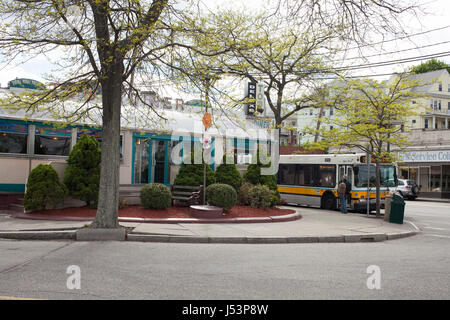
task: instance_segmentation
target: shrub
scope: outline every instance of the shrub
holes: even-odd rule
[[[89,207],[97,207],[98,198],[100,175],[101,152],[97,141],[93,136],[82,135],[73,148],[67,160],[68,164],[67,168],[65,172],[64,183],[68,190],[70,195],[75,198],[86,202]]]
[[[221,183],[231,185],[238,193],[243,181],[243,180],[241,175],[237,169],[235,164],[226,164],[225,162],[223,163],[217,167],[216,172],[215,170],[216,183]]]
[[[247,182],[244,182],[241,186],[239,190],[238,199],[238,203],[241,205],[250,205],[251,201],[251,197],[249,192],[251,188],[253,185]]]
[[[223,208],[226,212],[230,210],[236,203],[237,199],[237,194],[234,188],[227,184],[216,183],[211,185],[206,188],[206,197],[208,204],[219,207]]]
[[[193,158],[194,160],[193,152],[191,155],[191,164],[185,163],[183,162],[177,175],[174,181],[174,185],[194,186],[198,186],[203,185],[204,167],[203,163],[199,164],[194,164]],[[216,182],[215,174],[214,173],[208,164],[206,167],[206,184],[207,186]]]
[[[30,172],[27,183],[26,192],[24,198],[24,206],[25,210],[43,210],[47,207],[52,207],[59,203],[62,203],[67,192],[66,187],[61,183],[57,171],[50,165],[40,164]]]
[[[149,209],[165,209],[171,206],[171,202],[172,196],[169,188],[163,184],[157,183],[151,183],[144,186],[141,190],[140,196],[142,207]]]
[[[264,165],[260,160],[260,153],[258,149],[257,154],[257,164],[250,164],[247,168],[246,172],[245,172],[243,177],[244,181],[254,185],[264,185],[274,192],[273,193],[272,205],[278,204],[281,198],[278,190],[276,180],[276,175],[261,175],[261,168],[268,167],[272,166],[270,162]]]
[[[266,208],[264,209],[271,207],[275,204],[274,201],[274,191],[269,189],[266,185],[262,185],[261,184],[253,186],[249,189],[249,194],[251,198],[250,205],[255,208]]]

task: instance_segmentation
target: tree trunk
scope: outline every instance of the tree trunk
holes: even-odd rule
[[[118,228],[119,181],[120,167],[120,116],[121,112],[123,61],[119,59],[116,63],[111,66],[102,82],[103,124],[103,133],[102,142],[100,183],[97,213],[95,219],[91,225],[92,228]]]

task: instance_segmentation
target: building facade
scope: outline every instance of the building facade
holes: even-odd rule
[[[122,110],[120,184],[125,185],[158,182],[171,186],[181,165],[183,154],[196,150],[202,150],[202,137],[204,132],[202,107],[183,102],[179,99],[165,99],[163,103],[156,107],[158,112],[167,120],[157,118],[144,121],[145,113],[124,102]],[[95,137],[101,145],[102,139],[102,127],[95,123],[78,123],[68,125],[53,118],[44,112],[27,115],[24,110],[11,111],[0,107],[0,193],[23,193],[30,171],[40,164],[51,164],[57,171],[61,180],[63,179],[68,155],[80,136],[86,134]],[[234,154],[234,160],[242,172],[250,162],[259,145],[263,145],[270,150],[270,137],[267,130],[249,121],[245,121],[238,126],[231,120],[229,114],[225,118],[218,111],[214,117],[214,126],[207,130],[212,140],[212,146],[209,151],[210,164],[213,170],[225,152]],[[11,88],[2,88],[0,94],[6,95]]]

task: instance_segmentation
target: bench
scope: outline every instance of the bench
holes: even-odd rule
[[[186,206],[189,206],[193,204],[201,204],[203,201],[203,186],[190,186],[172,185],[171,189],[172,197],[172,204],[175,204],[175,202],[180,203]]]

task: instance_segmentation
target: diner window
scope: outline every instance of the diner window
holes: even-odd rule
[[[0,153],[12,153],[27,154],[27,148],[28,126],[26,125],[18,124],[6,122],[0,122]]]
[[[0,132],[0,153],[13,153],[26,154],[27,152],[27,134],[20,134],[14,133]]]
[[[71,129],[67,128],[63,128],[61,129],[57,128],[45,127],[36,127],[34,153],[40,155],[51,155],[68,156],[70,152],[71,140]]]
[[[35,154],[46,155],[55,155],[68,156],[70,152],[71,137],[62,137],[52,136],[36,135],[35,138],[35,151],[34,149]]]

